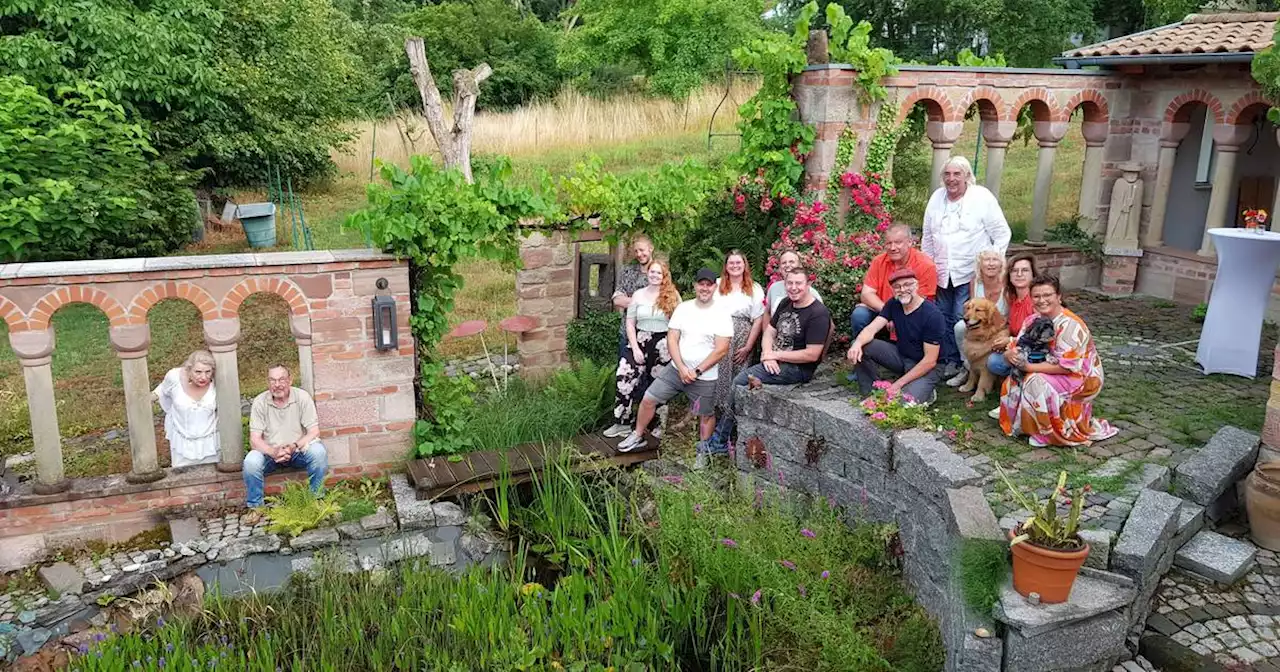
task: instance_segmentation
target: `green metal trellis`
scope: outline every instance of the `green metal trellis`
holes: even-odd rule
[[[282,177],[278,165],[268,164],[266,179],[269,200],[276,205],[278,221],[282,221],[287,209],[290,228],[290,236],[294,249],[310,251],[314,249],[311,229],[306,223],[304,210],[301,197],[293,190],[291,176]]]

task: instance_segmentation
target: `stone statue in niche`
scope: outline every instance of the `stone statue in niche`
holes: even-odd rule
[[[1125,162],[1118,166],[1124,175],[1113,184],[1110,205],[1105,244],[1108,249],[1136,250],[1140,249],[1138,239],[1144,183],[1139,176],[1142,166],[1135,162]]]

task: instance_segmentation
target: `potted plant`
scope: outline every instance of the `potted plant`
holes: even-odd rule
[[[1061,472],[1055,488],[1043,502],[1022,492],[1011,483],[1006,473],[997,465],[997,469],[1016,502],[1033,514],[1010,532],[1014,589],[1024,597],[1037,592],[1042,603],[1061,603],[1068,599],[1074,581],[1090,550],[1089,545],[1078,536],[1078,525],[1085,498],[1091,487],[1087,484],[1070,492],[1066,486],[1067,472]],[[1067,515],[1061,515],[1058,509],[1060,503],[1069,507]]]

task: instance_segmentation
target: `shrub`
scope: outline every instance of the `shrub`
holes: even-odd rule
[[[877,175],[846,173],[838,178],[843,187],[849,190],[849,209],[843,223],[838,222],[837,214],[820,201],[797,205],[792,223],[782,229],[779,240],[774,243],[766,271],[770,277],[777,279],[778,256],[787,249],[795,249],[800,256],[802,265],[810,270],[813,284],[821,294],[839,333],[849,322],[853,308],[857,305],[863,277],[873,257],[881,252],[881,233],[890,225],[890,216],[883,203],[884,190]]]
[[[589,310],[582,316],[569,323],[566,332],[566,339],[569,356],[575,360],[590,360],[596,362],[616,362],[618,358],[618,337],[622,316],[620,312],[611,310],[607,311]]]
[[[559,370],[544,382],[528,382],[521,378],[511,378],[505,390],[496,390],[471,408],[462,431],[473,450],[500,450],[527,443],[553,443],[570,439],[597,426],[612,402],[615,383],[615,367],[597,365],[585,359],[573,367]],[[616,355],[616,340],[613,347]]]
[[[32,261],[162,255],[187,242],[198,220],[188,174],[156,159],[147,137],[147,127],[127,121],[124,108],[108,99],[99,87],[82,83],[49,98],[18,76],[0,77],[0,197],[0,261]]]
[[[691,288],[695,272],[703,266],[719,271],[728,252],[737,248],[746,255],[757,281],[766,282],[764,271],[772,244],[777,238],[781,223],[791,221],[796,203],[791,196],[774,197],[761,169],[754,178],[742,175],[731,188],[724,190],[718,198],[710,199],[704,207],[698,225],[686,237],[684,243],[671,251],[672,266],[676,281],[682,287]]]

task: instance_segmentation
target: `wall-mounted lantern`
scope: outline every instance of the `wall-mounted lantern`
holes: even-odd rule
[[[373,321],[375,347],[377,351],[395,350],[398,346],[398,340],[396,318],[396,302],[392,296],[379,294],[372,298]],[[376,284],[379,290],[385,290],[389,283],[384,279],[379,279]]]

